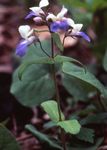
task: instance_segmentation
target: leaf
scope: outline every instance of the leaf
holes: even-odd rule
[[[46,66],[36,65],[31,65],[28,70],[27,69],[23,76],[23,80],[20,81],[18,77],[18,69],[14,74],[13,79],[13,83],[11,87],[11,93],[13,93],[17,99],[21,104],[25,106],[32,107],[36,106],[40,104],[46,100],[50,99],[54,96],[55,92],[54,83],[50,76],[45,69]]]
[[[63,62],[63,66],[62,69],[64,73],[68,74],[84,81],[90,84],[94,87],[95,87],[101,92],[103,96],[107,97],[107,92],[104,86],[103,87],[103,83],[102,85],[99,80],[97,80],[95,76],[87,70],[86,71],[85,73],[84,69],[71,63],[67,62],[65,62],[64,64]]]
[[[41,105],[45,111],[49,116],[53,122],[58,122],[59,121],[59,117],[58,106],[57,102],[52,100],[48,100],[50,101],[43,102]],[[64,116],[62,112],[61,111],[61,116],[62,120],[64,120]]]
[[[22,76],[24,72],[30,65],[35,64],[53,64],[54,62],[54,60],[50,58],[44,57],[41,58],[41,57],[38,59],[27,62],[21,64],[23,65],[20,65],[18,73],[18,76],[21,81],[22,77]]]
[[[107,113],[99,113],[97,114],[93,114],[88,116],[80,121],[80,122],[82,125],[93,124],[101,124],[105,122],[106,119],[107,121]]]
[[[41,143],[43,143],[47,144],[51,147],[58,149],[62,149],[61,148],[58,144],[54,142],[46,135],[40,132],[33,126],[29,124],[30,125],[26,125],[25,128],[29,131],[37,138],[38,138]]]
[[[105,70],[106,72],[107,70],[107,50],[106,50],[103,60],[103,67]]]
[[[72,147],[74,146],[70,146],[68,149],[69,150],[97,150],[100,145],[102,144],[103,140],[103,138],[98,138],[95,142],[94,144],[86,145],[83,143],[80,144],[82,145],[78,144],[78,146]]]
[[[86,92],[85,88],[82,87],[82,86],[76,78],[75,80],[75,78],[65,74],[64,75],[62,79],[62,83],[65,88],[69,93],[70,94],[71,94],[76,101],[80,100],[84,101],[85,100],[86,101],[88,93]]]
[[[20,150],[20,148],[18,144],[13,136],[9,130],[4,127],[4,126],[0,124],[0,150]]]
[[[70,62],[79,64],[80,66],[84,68],[84,72],[86,68],[85,67],[82,63],[75,59],[74,58],[65,56],[57,55],[58,56],[54,57],[54,61],[57,63]]]
[[[77,138],[86,142],[88,142],[93,143],[94,141],[94,130],[87,128],[82,127],[80,130],[80,131],[76,136]]]
[[[79,133],[81,128],[81,126],[78,121],[74,119],[74,120],[61,121],[56,124],[65,130],[65,132],[72,134],[74,134],[74,135]]]
[[[52,99],[55,93],[54,83],[52,79],[51,70],[51,65],[47,64],[31,64],[28,69],[25,69],[25,70],[22,77],[22,75],[20,76],[22,79],[21,81],[19,80],[18,75],[19,69],[20,67],[16,70],[13,76],[13,80],[11,88],[11,92],[17,99],[22,105],[30,107],[33,107],[38,105],[44,101],[50,99]],[[29,47],[29,49],[26,55],[24,56],[22,64],[23,63],[28,63],[34,61],[34,60],[38,62],[39,61],[43,58],[43,61],[45,57],[47,60],[47,57],[43,52],[41,49],[39,44],[37,42],[36,47],[33,46]],[[50,54],[50,42],[46,40],[46,41],[41,42],[42,46],[45,50],[46,51]],[[22,71],[20,72],[23,72],[23,68]]]
[[[60,37],[58,33],[52,33],[52,37],[57,47],[62,51],[64,50],[64,48],[62,42],[61,43]]]

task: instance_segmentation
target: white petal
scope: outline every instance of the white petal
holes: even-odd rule
[[[41,8],[49,5],[49,4],[48,0],[41,0],[39,4],[40,9]]]
[[[67,22],[69,26],[73,27],[75,23],[74,22],[71,18],[64,18]]]
[[[50,19],[53,21],[57,20],[57,18],[54,14],[50,13],[46,18],[47,21]]]
[[[30,10],[31,10],[36,14],[34,15],[40,16],[40,14],[44,14],[43,10],[39,7],[31,7]]]
[[[68,10],[63,6],[60,12],[58,13],[57,18],[61,19],[62,18],[63,18],[65,14],[66,14]]]
[[[73,28],[72,32],[75,33],[80,31],[83,26],[83,24],[75,24],[73,27]]]
[[[28,25],[23,25],[18,28],[20,34],[22,38],[26,39],[28,36],[28,35],[31,30],[30,26]]]
[[[32,36],[27,39],[28,43],[29,44],[33,43],[33,41],[37,38],[34,36]]]

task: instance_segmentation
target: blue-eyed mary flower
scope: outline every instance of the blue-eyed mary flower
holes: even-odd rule
[[[48,21],[50,21],[50,28],[51,32],[57,32],[61,30],[66,31],[69,27],[69,26],[65,18],[66,17],[64,17],[68,10],[63,6],[60,12],[55,16],[54,14],[50,13],[48,15],[46,19]]]
[[[33,34],[33,29],[31,29],[29,25],[23,25],[18,28],[20,34],[22,38],[22,39],[18,45],[17,44],[16,51],[16,55],[19,55],[21,57],[25,55],[27,51],[28,46],[33,43],[36,39],[35,35],[34,37]]]
[[[72,19],[68,18],[67,17],[67,22],[71,28],[70,33],[69,31],[69,36],[74,37],[79,37],[84,39],[89,42],[90,42],[90,39],[88,35],[81,31],[81,30],[83,26],[83,24],[75,24]]]
[[[45,14],[43,10],[41,9],[44,7],[48,6],[49,4],[48,0],[41,0],[38,7],[32,7],[28,9],[32,10],[30,12],[26,17],[26,19],[28,19],[32,17],[42,17],[40,16]]]

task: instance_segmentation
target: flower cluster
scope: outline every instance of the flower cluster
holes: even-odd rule
[[[86,41],[90,42],[90,38],[85,33],[81,31],[83,24],[75,24],[75,22],[70,18],[65,17],[65,14],[66,16],[68,10],[63,6],[60,12],[55,16],[53,13],[49,12],[48,13],[43,10],[43,8],[48,6],[49,4],[48,0],[41,0],[38,7],[31,7],[30,10],[29,14],[25,17],[25,19],[34,18],[32,19],[36,22],[34,23],[43,22],[48,26],[48,28],[50,33],[63,31],[64,33],[65,31],[66,36],[70,36],[74,38],[75,37],[81,37],[85,39]],[[20,56],[21,57],[25,55],[27,51],[28,46],[32,44],[33,43],[37,42],[37,38],[38,39],[35,35],[35,30],[33,29],[28,25],[23,25],[19,27],[19,32],[23,40],[22,39],[18,45],[17,44],[16,50],[16,54]]]

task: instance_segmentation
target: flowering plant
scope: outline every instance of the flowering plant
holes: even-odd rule
[[[56,15],[50,12],[44,11],[44,7],[50,6],[48,0],[41,0],[38,7],[31,7],[29,14],[24,18],[27,19],[32,18],[35,24],[43,23],[47,26],[48,30],[42,30],[40,31],[27,25],[23,25],[19,27],[19,32],[22,38],[22,39],[19,43],[16,48],[16,54],[21,57],[23,57],[23,61],[20,67],[19,67],[14,75],[12,89],[11,87],[11,92],[16,96],[20,103],[26,106],[34,107],[35,106],[41,104],[41,106],[48,115],[52,121],[52,127],[57,127],[61,130],[57,133],[60,134],[60,138],[57,138],[58,142],[52,142],[48,137],[44,137],[41,132],[41,134],[39,134],[45,138],[42,139],[46,142],[52,147],[56,149],[62,149],[67,150],[69,146],[65,144],[67,140],[66,137],[66,133],[76,136],[76,138],[87,141],[93,143],[93,130],[86,128],[84,128],[79,120],[73,119],[68,120],[63,113],[61,107],[61,97],[59,89],[59,85],[57,75],[60,75],[62,84],[67,90],[71,92],[69,88],[70,82],[72,77],[82,80],[90,84],[100,91],[103,96],[107,97],[106,91],[103,85],[96,79],[94,75],[87,70],[82,63],[77,60],[70,57],[63,56],[64,44],[66,37],[76,38],[82,38],[88,42],[91,41],[88,35],[81,31],[83,24],[76,24],[72,19],[65,16],[68,10],[63,6],[60,12]],[[50,40],[42,41],[39,39],[38,32],[50,32]],[[34,127],[30,125],[27,125],[26,128],[37,135],[38,133]],[[64,33],[63,43],[60,39],[60,33]],[[91,136],[91,140],[85,136],[88,134]],[[30,47],[31,45],[35,45],[35,49]],[[60,50],[58,51],[55,50],[56,46]],[[51,46],[49,45],[51,40]],[[56,100],[51,100],[54,98]]]

